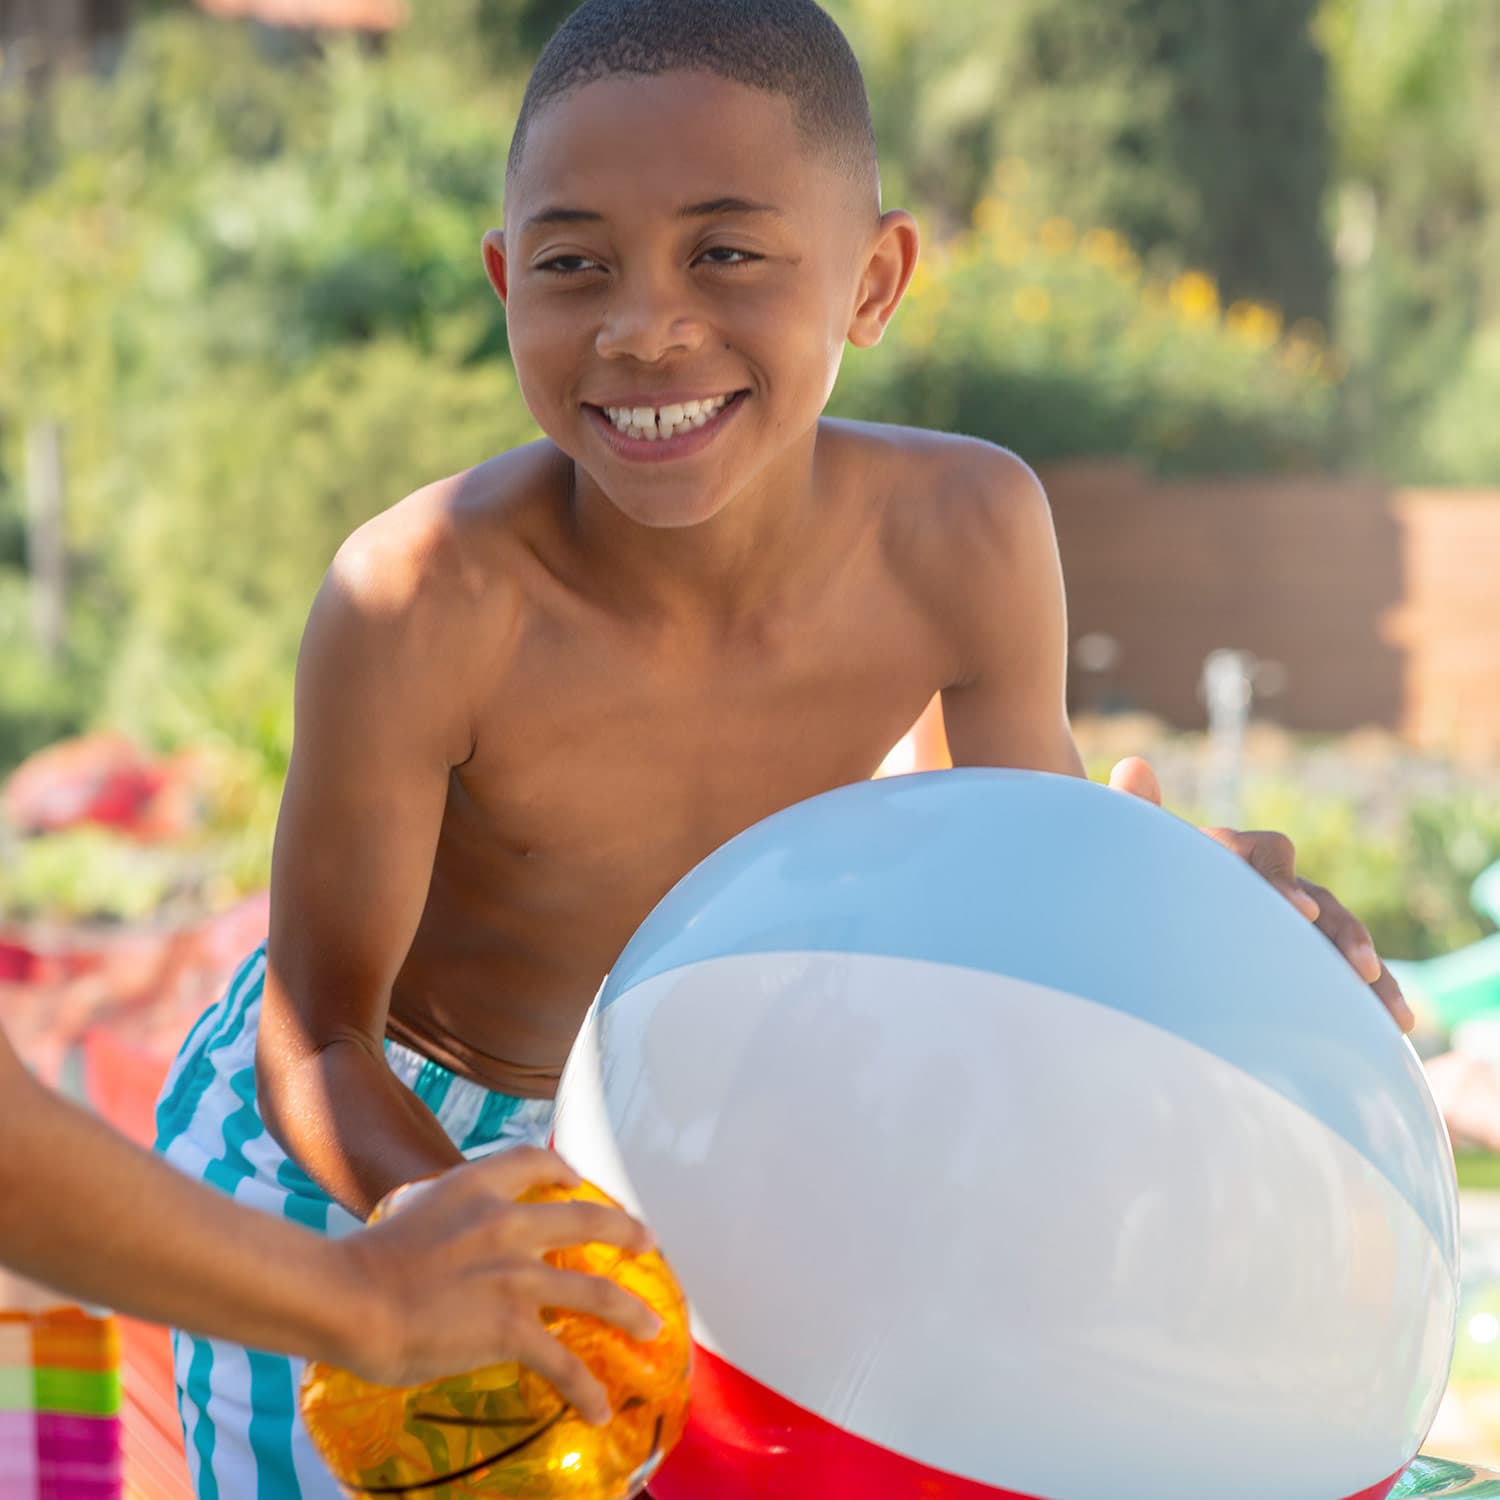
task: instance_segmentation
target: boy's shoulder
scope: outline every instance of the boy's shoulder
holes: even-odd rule
[[[527,553],[527,540],[553,515],[567,484],[565,461],[550,443],[539,441],[502,454],[474,467],[424,486],[362,524],[338,549],[329,577],[373,615],[404,615],[427,604],[446,608],[484,598],[491,609],[508,576]]]
[[[992,509],[1044,500],[1041,484],[1032,468],[1013,451],[983,439],[920,427],[827,418],[822,422],[824,443],[835,449],[850,473],[867,475],[895,498],[938,500],[950,505]]]
[[[968,558],[980,566],[993,558],[996,550],[1025,552],[1052,540],[1051,512],[1042,485],[1032,468],[1014,452],[982,439],[916,427],[828,419],[824,431],[846,483],[879,501],[883,526],[916,557]]]
[[[1061,570],[1049,503],[1034,471],[1013,452],[978,439],[915,428],[844,423],[830,436],[847,450],[848,474],[863,479],[878,501],[877,522],[886,566],[952,653],[947,682],[956,685],[994,674],[983,664],[1029,656],[1046,662],[1063,627]]]

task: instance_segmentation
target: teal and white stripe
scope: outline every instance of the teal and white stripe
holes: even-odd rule
[[[156,1149],[183,1172],[217,1187],[241,1202],[336,1237],[358,1228],[358,1220],[330,1200],[282,1150],[260,1120],[255,1091],[255,1043],[266,970],[264,945],[241,965],[222,1000],[199,1019],[170,1073],[158,1104]],[[296,1415],[301,1362],[179,1332],[174,1335],[179,1404],[192,1480],[200,1500],[336,1500],[342,1494],[318,1459]],[[397,1043],[386,1041],[386,1057],[395,1075],[425,1103],[463,1154],[474,1159],[510,1145],[544,1143],[550,1129],[552,1101],[519,1099],[487,1090]]]

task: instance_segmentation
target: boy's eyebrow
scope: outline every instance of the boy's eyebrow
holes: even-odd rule
[[[782,216],[782,211],[773,205],[755,202],[732,196],[727,196],[685,206],[679,210],[679,218],[700,218],[732,213],[745,214],[766,214]]]
[[[772,205],[730,196],[725,196],[684,206],[678,210],[678,217],[684,219],[710,217],[725,214],[764,214],[782,216],[782,210]],[[596,211],[562,206],[552,206],[528,217],[523,228],[528,229],[542,225],[603,222],[604,216]]]
[[[603,215],[593,211],[556,206],[541,211],[527,218],[523,228],[528,229],[538,225],[589,222],[602,222]]]

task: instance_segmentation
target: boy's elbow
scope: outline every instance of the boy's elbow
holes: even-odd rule
[[[267,1026],[264,1013],[257,1037],[254,1067],[257,1103],[262,1122],[279,1145],[295,1158],[299,1131],[316,1130],[317,1100],[329,1097],[317,1078],[322,1070],[322,1050],[308,1041],[298,1026]]]
[[[294,1042],[267,1037],[264,1026],[256,1044],[255,1075],[258,1108],[264,1125],[279,1145],[295,1159],[300,1159],[303,1146],[312,1146],[325,1137],[328,1113],[339,1092],[339,1081],[348,1082],[351,1070],[361,1072],[366,1064],[367,1049],[361,1039],[343,1036],[316,1043],[300,1038]]]
[[[292,1076],[297,1067],[296,1059],[283,1056],[283,1048],[269,1043],[264,1030],[258,1039],[254,1066],[257,1104],[262,1122],[278,1145],[295,1156],[295,1142],[290,1138],[287,1127],[298,1115],[294,1102],[296,1090]]]

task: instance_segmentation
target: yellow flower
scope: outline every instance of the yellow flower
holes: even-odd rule
[[[1004,226],[1009,216],[1008,204],[994,195],[988,195],[980,200],[976,206],[973,217],[974,228],[985,234],[992,234]]]
[[[1113,268],[1134,257],[1130,248],[1118,232],[1105,228],[1092,228],[1083,235],[1080,248],[1086,259],[1095,264]]]
[[[1021,322],[1029,324],[1038,324],[1046,321],[1050,315],[1052,302],[1050,294],[1045,288],[1034,286],[1026,286],[1018,289],[1013,298],[1013,308],[1016,316]]]
[[[1053,217],[1046,220],[1040,227],[1039,238],[1045,250],[1051,255],[1063,255],[1072,250],[1076,241],[1076,231],[1074,225],[1065,218]]]
[[[1028,257],[1028,245],[1024,236],[1013,228],[1007,227],[992,237],[992,254],[995,261],[1006,266],[1018,266]]]
[[[1216,285],[1210,277],[1198,272],[1188,272],[1178,277],[1171,283],[1169,294],[1172,305],[1183,318],[1190,322],[1206,322],[1215,318],[1219,310],[1219,298]]]
[[[1230,332],[1256,348],[1263,349],[1275,343],[1281,332],[1282,320],[1279,310],[1261,304],[1241,300],[1231,305],[1226,314],[1226,326]]]
[[[924,260],[919,260],[913,272],[906,294],[906,300],[911,301],[920,300],[932,286],[933,280],[932,274]]]

